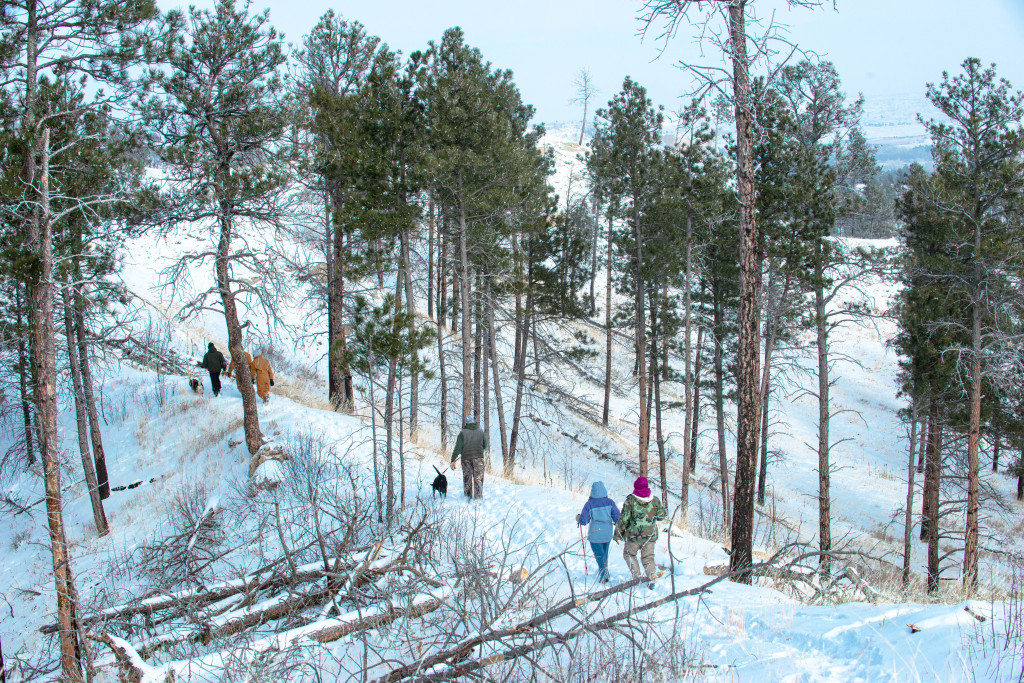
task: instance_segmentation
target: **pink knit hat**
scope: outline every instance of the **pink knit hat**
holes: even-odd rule
[[[649,487],[647,477],[640,477],[635,480],[633,494],[638,497],[645,498],[651,496],[651,491]]]

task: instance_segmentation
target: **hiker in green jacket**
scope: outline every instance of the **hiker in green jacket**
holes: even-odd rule
[[[658,535],[657,522],[667,518],[667,513],[660,500],[652,495],[646,477],[639,477],[634,484],[634,491],[626,498],[614,534],[614,541],[625,541],[623,555],[634,579],[640,576],[640,567],[636,558],[638,551],[650,588],[654,587],[653,580],[659,576],[654,559],[655,546]]]
[[[464,488],[465,496],[470,499],[482,499],[483,492],[484,466],[484,452],[487,447],[487,441],[486,434],[478,426],[473,415],[466,415],[464,426],[457,438],[451,461],[452,469],[461,456]]]

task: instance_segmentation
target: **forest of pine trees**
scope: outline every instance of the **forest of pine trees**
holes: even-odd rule
[[[37,470],[44,480],[64,680],[82,680],[85,642],[62,510],[60,405],[74,409],[80,460],[98,534],[109,533],[103,502],[110,494],[95,378],[95,365],[114,362],[130,336],[115,313],[125,294],[117,274],[127,239],[195,226],[202,236],[161,279],[176,292],[184,320],[210,309],[220,313],[244,408],[245,446],[255,455],[266,437],[244,353],[268,337],[300,280],[311,311],[305,334],[325,341],[325,399],[338,412],[370,411],[373,433],[373,504],[379,521],[389,523],[406,503],[406,445],[422,425],[423,401],[435,401],[442,443],[449,449],[465,415],[475,415],[492,435],[506,476],[521,471],[528,423],[523,397],[560,364],[598,358],[604,401],[593,407],[593,421],[608,424],[612,391],[629,392],[637,417],[630,459],[667,506],[670,494],[685,521],[698,451],[711,453],[735,578],[749,582],[755,521],[772,474],[773,403],[796,354],[812,356],[817,376],[803,380],[817,405],[817,567],[823,577],[833,572],[830,491],[835,328],[893,314],[910,437],[908,500],[914,502],[915,473],[923,494],[907,517],[908,546],[913,513],[928,548],[927,590],[937,592],[941,575],[957,575],[967,592],[978,588],[984,501],[978,471],[1011,468],[1024,498],[1024,100],[992,67],[968,58],[927,88],[934,111],[920,113],[932,141],[933,164],[882,174],[861,128],[863,100],[848,97],[831,62],[795,60],[765,76],[752,75],[742,2],[731,3],[724,40],[734,65],[725,99],[710,88],[671,117],[630,77],[601,105],[586,70],[578,77],[578,102],[595,110],[580,132],[583,189],[560,198],[549,183],[554,161],[510,72],[492,65],[457,27],[405,56],[352,20],[328,11],[289,54],[267,16],[233,0],[161,15],[152,0],[23,0],[6,4],[0,17],[2,224],[0,407],[15,443],[0,467]],[[884,278],[899,290],[897,311],[875,311],[858,296],[868,278]],[[569,323],[588,325],[599,344],[560,343],[544,331]],[[612,349],[627,349],[635,383],[614,387]],[[688,3],[650,3],[652,21],[678,22]],[[211,271],[212,287],[187,294],[182,282],[194,267]],[[897,238],[886,251],[857,247],[846,237]],[[670,436],[664,424],[671,410],[686,427]],[[667,474],[672,457],[684,464],[681,481]],[[681,388],[684,401],[665,401],[666,386]],[[272,234],[302,248],[274,250]]]

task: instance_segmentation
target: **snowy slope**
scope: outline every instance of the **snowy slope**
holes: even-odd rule
[[[748,587],[723,581],[704,594],[656,609],[650,617],[660,628],[680,628],[699,667],[689,672],[711,680],[873,681],[878,680],[1006,680],[1009,665],[994,648],[997,637],[981,637],[983,628],[1001,630],[1006,603],[981,601],[941,604],[847,602],[839,605],[807,605],[780,583]],[[216,507],[246,486],[248,456],[242,441],[240,395],[230,381],[219,399],[190,393],[182,376],[159,374],[128,359],[109,358],[101,376],[108,466],[113,485],[142,483],[113,494],[106,507],[112,534],[99,539],[92,528],[88,497],[78,475],[73,412],[64,405],[61,430],[67,455],[65,512],[76,574],[85,607],[92,609],[112,604],[140,590],[141,579],[135,575],[109,576],[109,568],[167,529],[176,496],[194,496],[200,507]],[[451,477],[450,497],[436,508],[446,518],[471,521],[489,543],[518,548],[520,564],[533,568],[548,557],[566,553],[555,596],[594,586],[591,550],[582,546],[573,518],[583,505],[589,481],[600,478],[618,501],[629,492],[634,475],[636,406],[628,343],[616,342],[612,421],[606,430],[567,408],[562,398],[536,388],[528,398],[524,463],[513,482],[488,474],[485,501],[470,504],[459,495],[457,477]],[[837,348],[862,364],[837,366],[836,408],[859,411],[841,414],[832,422],[836,446],[833,485],[834,535],[883,554],[895,548],[905,491],[906,436],[896,415],[895,358],[885,344],[894,328],[885,320],[877,327],[845,326],[836,333]],[[323,345],[305,335],[317,331],[311,311],[300,303],[299,292],[281,292],[290,299],[283,325],[261,331],[289,361],[278,368],[275,396],[259,415],[264,433],[278,443],[313,432],[335,446],[346,464],[370,478],[371,454],[368,410],[349,416],[326,410]],[[0,516],[0,595],[6,600],[0,630],[7,658],[46,659],[50,642],[37,628],[53,620],[54,600],[43,506],[33,504],[31,513]],[[779,406],[772,442],[784,455],[770,470],[771,505],[760,513],[759,551],[771,554],[782,541],[767,531],[771,517],[791,528],[788,539],[813,543],[816,526],[816,403],[798,390],[814,381],[813,373],[796,377]],[[208,339],[224,348],[223,320],[209,310],[184,324],[173,316],[182,299],[171,300],[159,274],[179,250],[204,239],[197,229],[162,241],[146,237],[129,243],[122,277],[141,307],[136,325],[185,359],[200,356]],[[712,580],[707,572],[728,562],[719,540],[695,535],[713,525],[717,478],[708,410],[690,513],[691,524],[662,534],[655,555],[668,572],[651,591],[640,587],[607,606],[609,610]],[[435,381],[424,384],[423,430],[409,445],[409,498],[431,499],[432,464],[442,468],[449,458],[440,450]],[[554,181],[563,201],[579,174],[576,141],[548,136],[558,165]],[[570,367],[552,367],[552,382],[569,394],[600,403],[600,387]],[[19,499],[34,503],[42,494],[37,470],[4,484]],[[987,473],[987,481],[1004,495],[1009,515],[1020,515],[1008,479]],[[670,452],[681,451],[672,435],[682,432],[682,414],[667,414]],[[1003,566],[987,557],[984,566],[989,583],[1001,583]],[[182,662],[173,662],[180,680],[209,680]],[[614,581],[629,577],[615,546],[610,560]],[[209,267],[190,272],[193,290],[209,285]],[[881,311],[891,290],[877,282],[869,289]],[[339,658],[357,645],[343,640],[330,647]],[[601,378],[603,355],[582,368]],[[678,483],[680,471],[673,460],[669,480]],[[678,399],[682,388],[669,386],[667,399]],[[601,339],[597,329],[580,325],[579,330]],[[807,369],[814,366],[808,355],[796,361]],[[989,619],[982,626],[965,608]],[[924,555],[915,555],[915,571],[919,574]],[[511,346],[508,325],[500,343]],[[552,338],[568,333],[549,328]]]

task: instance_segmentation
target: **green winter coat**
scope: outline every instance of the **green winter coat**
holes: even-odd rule
[[[483,458],[484,451],[487,447],[487,443],[486,434],[480,429],[476,423],[468,423],[459,434],[453,452],[451,462],[453,463],[461,456],[468,460],[479,459]]]
[[[623,505],[620,517],[615,528],[614,539],[618,541],[636,542],[657,540],[658,536],[657,522],[667,518],[667,512],[659,499],[652,495],[650,499],[644,500],[630,493]]]

